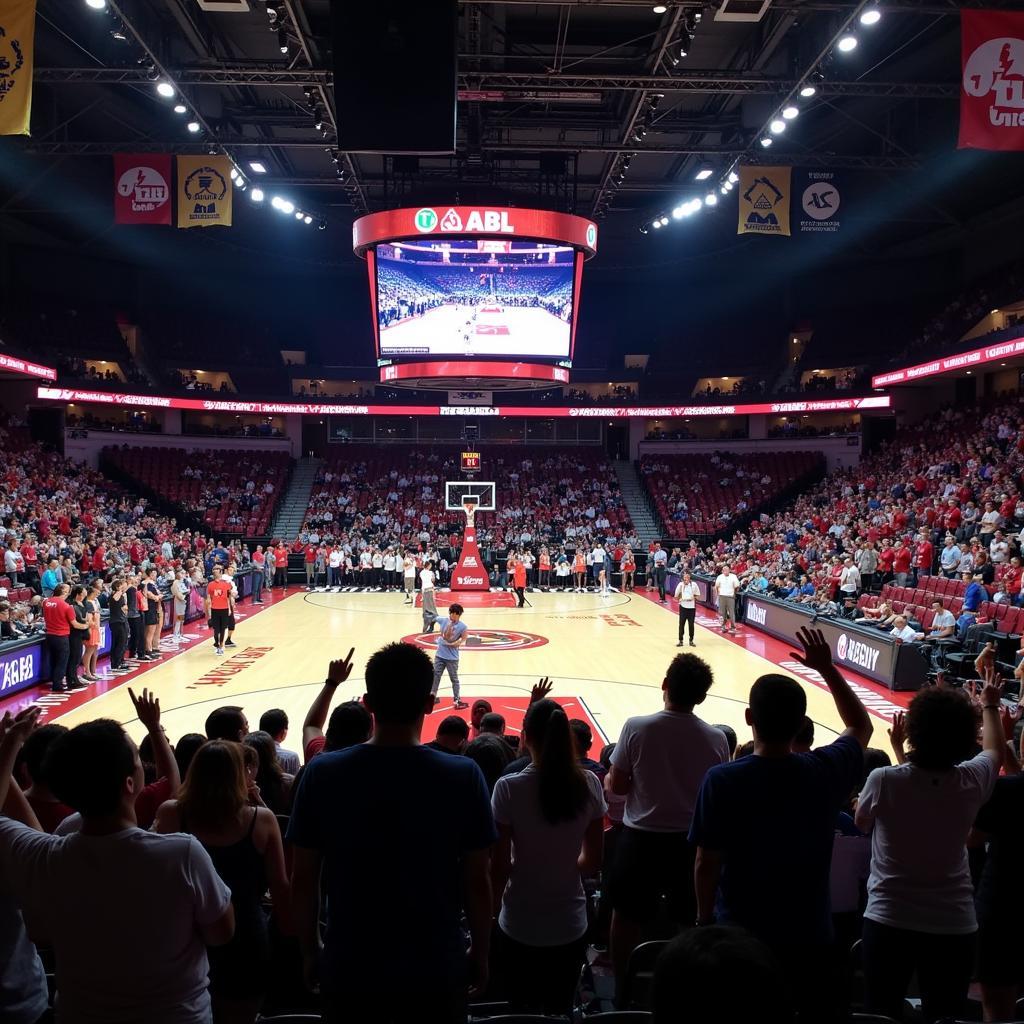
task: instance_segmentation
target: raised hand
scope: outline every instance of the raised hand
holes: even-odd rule
[[[833,662],[831,650],[821,630],[803,627],[797,633],[797,637],[804,649],[803,654],[791,652],[791,657],[807,667],[823,674],[833,668]]]
[[[0,721],[0,743],[13,744],[16,750],[20,748],[36,726],[41,709],[34,705],[25,708],[16,715],[12,717],[9,712],[5,713]]]
[[[981,693],[981,706],[990,706],[1001,707],[1001,702],[1003,691],[1003,683],[994,664],[990,664],[985,667],[982,677],[984,684]]]
[[[542,677],[538,683],[534,685],[531,691],[530,704],[539,701],[548,697],[553,688],[553,684],[548,677]]]
[[[352,673],[353,667],[354,648],[351,648],[347,655],[344,659],[338,659],[330,661],[327,677],[327,682],[335,686],[339,685],[347,680]]]
[[[893,748],[898,751],[904,748],[906,741],[906,729],[905,724],[906,716],[904,712],[896,712],[893,716],[890,728],[887,730]]]
[[[143,689],[141,697],[137,697],[130,687],[128,692],[134,706],[139,721],[146,727],[147,731],[153,731],[159,727],[161,713],[159,699],[147,689]]]

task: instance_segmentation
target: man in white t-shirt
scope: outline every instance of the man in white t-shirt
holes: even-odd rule
[[[384,586],[386,591],[390,591],[394,585],[397,589],[398,583],[398,577],[396,572],[397,560],[393,548],[389,547],[383,557],[383,572]]]
[[[416,562],[414,557],[411,552],[407,552],[403,561],[404,587],[405,598],[403,603],[412,605],[414,602],[414,597],[416,573]]]
[[[340,587],[342,580],[342,574],[341,569],[345,556],[344,552],[339,544],[332,548],[328,558],[328,567],[329,573],[328,586],[333,587]]]
[[[856,598],[861,586],[861,574],[851,558],[846,558],[840,575],[839,590],[844,596],[852,596]]]
[[[419,574],[420,583],[423,621],[423,632],[432,633],[436,624],[437,612],[435,597],[435,576],[431,562],[427,561]]]
[[[662,685],[664,709],[654,714],[630,718],[624,724],[605,784],[608,792],[626,796],[623,825],[608,883],[612,906],[611,953],[619,984],[624,978],[630,954],[641,939],[644,925],[654,918],[665,898],[671,918],[683,927],[695,920],[694,851],[687,838],[700,785],[709,767],[729,761],[729,746],[724,734],[696,717],[692,709],[704,701],[713,679],[710,667],[694,654],[679,654],[671,662]]]
[[[909,624],[905,616],[899,615],[894,620],[893,628],[890,633],[891,636],[903,643],[913,642],[917,640],[923,639],[924,634],[916,632]]]
[[[48,835],[6,817],[0,817],[0,872],[15,892],[30,935],[55,950],[61,1024],[135,1024],[211,1024],[207,947],[225,944],[234,933],[234,914],[229,893],[201,844],[189,834],[159,835],[137,828],[134,802],[145,781],[137,747],[116,722],[102,719],[80,725],[57,739],[49,750],[48,772],[55,795],[82,815],[82,831],[66,837]],[[6,799],[14,759],[29,730],[17,725],[0,740],[0,806]]]
[[[727,631],[735,633],[736,619],[736,597],[740,584],[730,565],[727,563],[722,566],[721,570],[714,583],[714,590],[718,600],[718,608],[721,619],[721,627],[723,632]]]
[[[684,644],[684,626],[688,626],[690,646],[695,646],[694,634],[695,624],[696,600],[701,596],[698,584],[692,580],[691,574],[685,570],[676,588],[674,596],[678,603],[679,611],[678,641],[677,646],[681,648]]]

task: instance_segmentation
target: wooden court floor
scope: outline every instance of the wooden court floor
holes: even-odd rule
[[[677,652],[677,617],[673,611],[637,594],[534,594],[528,595],[529,607],[468,607],[463,617],[477,645],[463,648],[460,671],[464,699],[487,696],[499,712],[504,698],[524,698],[541,675],[554,680],[553,697],[578,698],[604,736],[595,740],[594,757],[604,741],[617,739],[625,718],[661,708],[660,685],[667,665]],[[187,732],[201,732],[208,712],[221,704],[241,705],[254,729],[263,710],[282,707],[291,719],[291,734],[285,746],[298,750],[302,721],[325,676],[328,662],[355,648],[356,667],[350,680],[338,688],[338,701],[362,696],[364,663],[376,648],[390,641],[417,638],[423,617],[396,593],[297,593],[278,599],[255,614],[247,607],[234,636],[238,646],[222,657],[213,653],[212,640],[197,632],[186,650],[128,681],[135,690],[147,685],[160,696],[165,727],[172,743]],[[761,634],[729,639],[699,624],[695,652],[707,660],[714,670],[715,684],[698,714],[707,721],[732,725],[742,742],[752,737],[743,717],[751,682],[765,671],[786,671],[782,644],[771,655]],[[47,718],[70,726],[99,716],[120,720],[138,741],[144,733],[134,716],[126,685],[118,685],[72,709],[50,708]],[[809,716],[816,722],[816,744],[830,741],[840,724],[829,693],[795,674],[807,691]],[[434,723],[452,710],[451,689],[444,677]],[[883,710],[876,710],[874,745],[888,747]]]

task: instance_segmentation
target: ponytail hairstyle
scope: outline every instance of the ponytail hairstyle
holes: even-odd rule
[[[577,763],[575,747],[566,714],[555,701],[544,699],[529,705],[524,721],[524,738],[534,754],[539,778],[539,793],[542,815],[547,822],[552,825],[571,820],[581,813],[587,802],[589,790],[583,771]]]

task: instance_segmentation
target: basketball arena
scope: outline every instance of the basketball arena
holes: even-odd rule
[[[1015,4],[694,0],[451,0],[381,4],[279,0],[3,0],[0,16],[0,1013],[3,1024],[718,1024],[1013,1024],[1024,1020],[1018,936],[1024,745],[1024,265],[1020,253],[1024,16]]]

